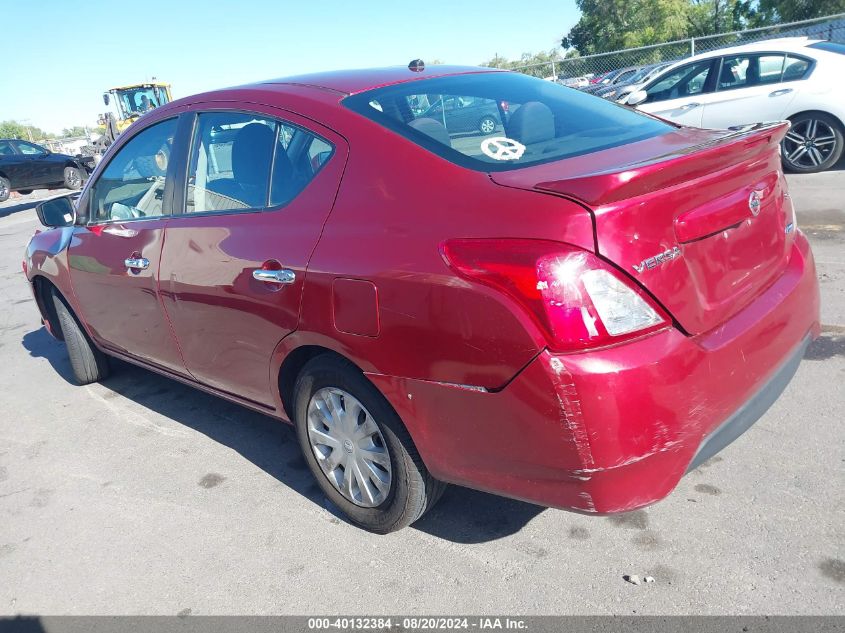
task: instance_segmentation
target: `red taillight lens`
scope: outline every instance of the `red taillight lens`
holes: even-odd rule
[[[443,242],[441,252],[448,265],[465,277],[504,292],[523,306],[544,333],[551,349],[564,352],[611,344],[667,326],[668,317],[647,295],[631,285],[613,268],[588,251],[567,244],[541,240],[519,239],[460,239]]]

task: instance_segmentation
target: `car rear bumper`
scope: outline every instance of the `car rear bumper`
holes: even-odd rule
[[[796,370],[809,341],[819,334],[819,293],[812,253],[804,235],[798,234],[788,268],[774,284],[743,310],[714,330],[689,338],[674,327],[623,345],[587,353],[557,355],[544,350],[504,388],[496,392],[475,391],[465,387],[379,375],[369,375],[408,426],[423,459],[435,478],[549,506],[591,513],[623,512],[650,504],[668,495],[686,472],[700,464],[747,430],[780,395]]]

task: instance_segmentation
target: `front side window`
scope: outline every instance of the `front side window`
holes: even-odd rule
[[[20,152],[25,155],[41,155],[46,153],[46,150],[44,148],[34,144],[19,141],[17,144]]]
[[[188,174],[185,209],[187,213],[252,210],[281,206],[292,200],[313,177],[331,154],[332,148],[327,142],[298,127],[259,115],[237,112],[207,112],[198,115],[193,138]]]
[[[158,123],[143,130],[126,143],[109,162],[105,169],[92,188],[90,214],[92,221],[130,220],[161,216],[163,212],[163,199],[168,164],[177,124],[176,118]]]
[[[712,67],[712,60],[704,60],[699,62],[680,67],[668,73],[647,89],[648,96],[646,100],[648,103],[680,98],[703,93]]]
[[[488,72],[412,81],[384,87],[350,96],[342,100],[345,106],[436,154],[462,166],[482,171],[504,171],[562,159],[621,146],[673,131],[673,126],[624,107],[551,82],[515,73]]]

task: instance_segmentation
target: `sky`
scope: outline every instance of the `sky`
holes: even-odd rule
[[[174,99],[212,89],[306,72],[377,66],[405,65],[413,59],[439,59],[446,63],[476,65],[498,54],[509,59],[555,47],[580,16],[574,0],[430,0],[410,3],[393,0],[216,0],[75,0],[0,0],[3,23],[14,25],[0,37],[0,59],[4,60],[0,94],[0,121],[12,119],[53,132],[76,125],[96,125],[97,114],[105,110],[101,96],[108,88],[157,78],[172,84]]]

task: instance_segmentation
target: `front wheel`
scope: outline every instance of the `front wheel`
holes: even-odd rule
[[[0,202],[6,202],[10,196],[11,192],[11,183],[7,178],[0,176]]]
[[[108,357],[96,348],[63,299],[55,289],[52,294],[55,310],[66,346],[74,377],[79,385],[84,385],[99,381],[107,378],[110,372]]]
[[[76,167],[71,167],[69,166],[64,168],[64,186],[69,189],[76,190],[81,188],[83,181],[83,175],[80,169]]]
[[[838,121],[828,115],[821,113],[808,113],[791,119],[791,126],[781,143],[782,162],[786,170],[798,173],[811,173],[823,171],[833,166],[842,155],[844,146],[842,129]]]
[[[398,530],[414,522],[436,503],[446,486],[429,474],[400,418],[381,394],[359,370],[344,360],[326,355],[311,360],[302,370],[294,390],[294,420],[299,443],[311,471],[326,496],[355,524],[369,531],[384,534]]]

